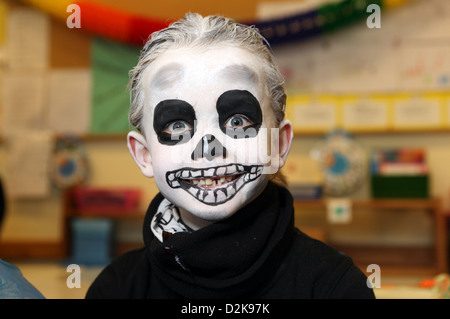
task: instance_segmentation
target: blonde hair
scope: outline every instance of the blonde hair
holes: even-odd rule
[[[216,44],[224,44],[234,46],[248,51],[261,59],[267,88],[271,96],[271,104],[275,117],[274,125],[278,126],[285,117],[286,97],[284,86],[284,79],[274,62],[273,55],[267,42],[255,27],[239,24],[232,19],[220,16],[210,16],[204,17],[196,13],[187,13],[184,18],[173,23],[168,27],[152,34],[141,51],[138,63],[130,72],[129,88],[130,92],[130,100],[129,123],[140,132],[144,132],[142,125],[143,112],[145,104],[145,90],[143,86],[143,75],[146,69],[162,54],[170,49],[188,46],[202,46],[206,47]],[[276,174],[278,179],[280,174]]]

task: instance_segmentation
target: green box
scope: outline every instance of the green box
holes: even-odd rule
[[[373,198],[429,198],[429,175],[407,176],[387,176],[371,175],[371,189]]]

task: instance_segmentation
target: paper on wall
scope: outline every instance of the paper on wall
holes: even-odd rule
[[[49,157],[51,152],[52,138],[52,134],[47,131],[26,131],[16,130],[13,134],[9,134],[6,140],[7,150],[6,169],[6,186],[8,194],[12,197],[30,198],[43,197],[48,196],[50,189],[48,174]]]
[[[446,89],[450,88],[450,45],[441,43],[437,41],[424,44],[419,41],[411,41],[400,50],[399,76],[401,85],[401,89],[407,90],[432,89]]]
[[[394,123],[396,128],[422,127],[439,127],[441,123],[441,110],[439,102],[434,100],[429,100],[417,98],[412,98],[411,100],[399,101],[395,104]]]
[[[1,129],[1,133],[7,135],[8,131],[17,129],[22,130],[41,130],[44,126],[43,111],[45,95],[45,77],[41,74],[17,73],[9,73],[4,75],[1,95],[2,99],[3,113]]]
[[[29,8],[18,8],[10,11],[7,23],[6,37],[8,52],[8,59],[10,68],[14,70],[43,70],[47,68],[49,63],[49,19],[45,13]]]
[[[344,127],[348,129],[363,128],[373,128],[386,129],[388,126],[388,106],[386,102],[379,102],[373,101],[366,99],[360,99],[358,100],[344,103],[343,108],[343,121]]]
[[[70,70],[56,70],[51,72],[49,78],[49,86],[48,123],[49,129],[57,133],[82,134],[89,133],[90,123],[91,93],[91,73],[89,69],[72,69]]]
[[[293,118],[294,128],[300,130],[317,130],[317,129],[326,131],[332,129],[336,126],[337,122],[336,111],[336,106],[331,103],[314,103],[306,105],[297,104],[293,106]]]
[[[347,93],[382,92],[388,92],[397,87],[398,81],[395,71],[396,70],[395,49],[389,43],[383,42],[373,42],[369,40],[354,40],[351,38],[344,41],[338,41],[343,38],[336,38],[329,41],[328,45],[321,47],[317,54],[317,67],[314,79],[317,81],[315,87],[318,92]]]

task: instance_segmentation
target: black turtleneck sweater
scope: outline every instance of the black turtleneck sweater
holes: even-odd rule
[[[150,227],[152,218],[163,198],[162,194],[157,195],[151,203],[145,218],[143,231],[145,248],[131,251],[117,258],[100,273],[87,292],[86,298],[157,298],[161,299],[186,298],[220,299],[235,298],[268,298],[272,299],[311,298],[374,298],[373,290],[367,287],[365,275],[355,266],[350,258],[321,242],[309,237],[294,227],[293,199],[290,193],[284,188],[271,182],[255,200],[226,220],[214,223],[191,233],[183,232],[173,234],[162,243],[154,237]]]

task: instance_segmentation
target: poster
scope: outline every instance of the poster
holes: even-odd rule
[[[48,176],[48,168],[53,138],[51,133],[47,131],[26,131],[18,130],[8,135],[8,150],[6,162],[6,187],[10,196],[17,198],[44,198],[50,194],[50,184]]]
[[[46,87],[45,76],[40,72],[36,73],[24,72],[16,72],[12,73],[8,73],[3,76],[3,83],[1,92],[2,98],[1,103],[3,107],[3,112],[1,130],[0,134],[6,134],[12,130],[40,130],[44,128],[45,124],[44,118],[46,113],[44,111],[44,102],[46,95]]]
[[[34,9],[24,8],[11,10],[7,24],[6,34],[8,54],[8,61],[9,67],[13,70],[45,70],[49,64],[49,33],[50,28],[49,17],[44,13]]]
[[[90,123],[91,101],[91,73],[89,69],[58,69],[50,72],[49,77],[49,89],[48,112],[48,128],[56,133],[82,134],[87,134],[89,131]]]

